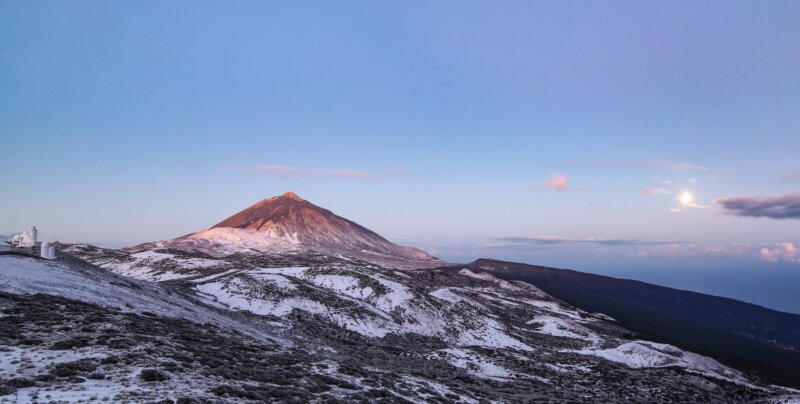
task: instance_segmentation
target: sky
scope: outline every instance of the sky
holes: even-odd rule
[[[172,238],[208,227],[259,200],[289,191],[361,224],[394,241],[419,246],[456,263],[489,256],[685,285],[672,275],[689,271],[696,290],[713,283],[718,266],[770,277],[776,284],[800,270],[800,99],[800,4],[796,1],[624,1],[250,2],[161,1],[141,2],[76,1],[60,2],[0,0],[0,234],[11,234],[35,223],[45,239],[119,246]],[[800,313],[800,300],[772,303],[764,292],[751,300]]]

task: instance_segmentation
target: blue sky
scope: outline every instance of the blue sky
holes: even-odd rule
[[[587,269],[624,257],[738,257],[761,264],[800,266],[800,197],[800,88],[800,3],[795,1],[613,2],[210,2],[4,1],[0,2],[0,231],[9,234],[35,222],[47,238],[118,246],[174,237],[204,228],[257,201],[289,190],[397,241],[419,245],[453,260],[489,255],[558,264],[583,257]],[[688,190],[696,199],[684,205],[675,198]]]

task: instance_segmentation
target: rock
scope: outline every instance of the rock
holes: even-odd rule
[[[155,369],[145,369],[141,371],[139,376],[143,381],[150,382],[159,382],[169,380],[169,378],[166,374]]]

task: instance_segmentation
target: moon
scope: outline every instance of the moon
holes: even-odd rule
[[[681,204],[686,205],[692,204],[694,200],[694,196],[691,192],[687,191],[682,191],[678,196],[678,200],[679,200]]]

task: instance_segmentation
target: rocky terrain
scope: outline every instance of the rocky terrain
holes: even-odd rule
[[[131,253],[88,246],[61,244],[56,261],[10,256],[0,257],[0,401],[154,401],[195,402],[211,401],[474,402],[775,402],[792,400],[796,391],[766,384],[757,378],[722,365],[715,360],[641,338],[605,315],[580,311],[523,282],[507,282],[468,268],[401,271],[346,257],[322,253],[292,252],[279,254],[239,253],[221,257],[179,250],[157,249]]]
[[[448,266],[421,250],[396,245],[358,225],[289,193],[260,202],[205,231],[163,242],[148,243],[122,250],[104,249],[85,244],[57,244],[56,260],[42,259],[23,249],[0,257],[0,402],[417,402],[798,402],[800,391],[774,385],[760,376],[728,367],[711,358],[651,340],[624,327],[608,315],[578,309],[540,290],[534,283],[496,278],[480,265]]]

